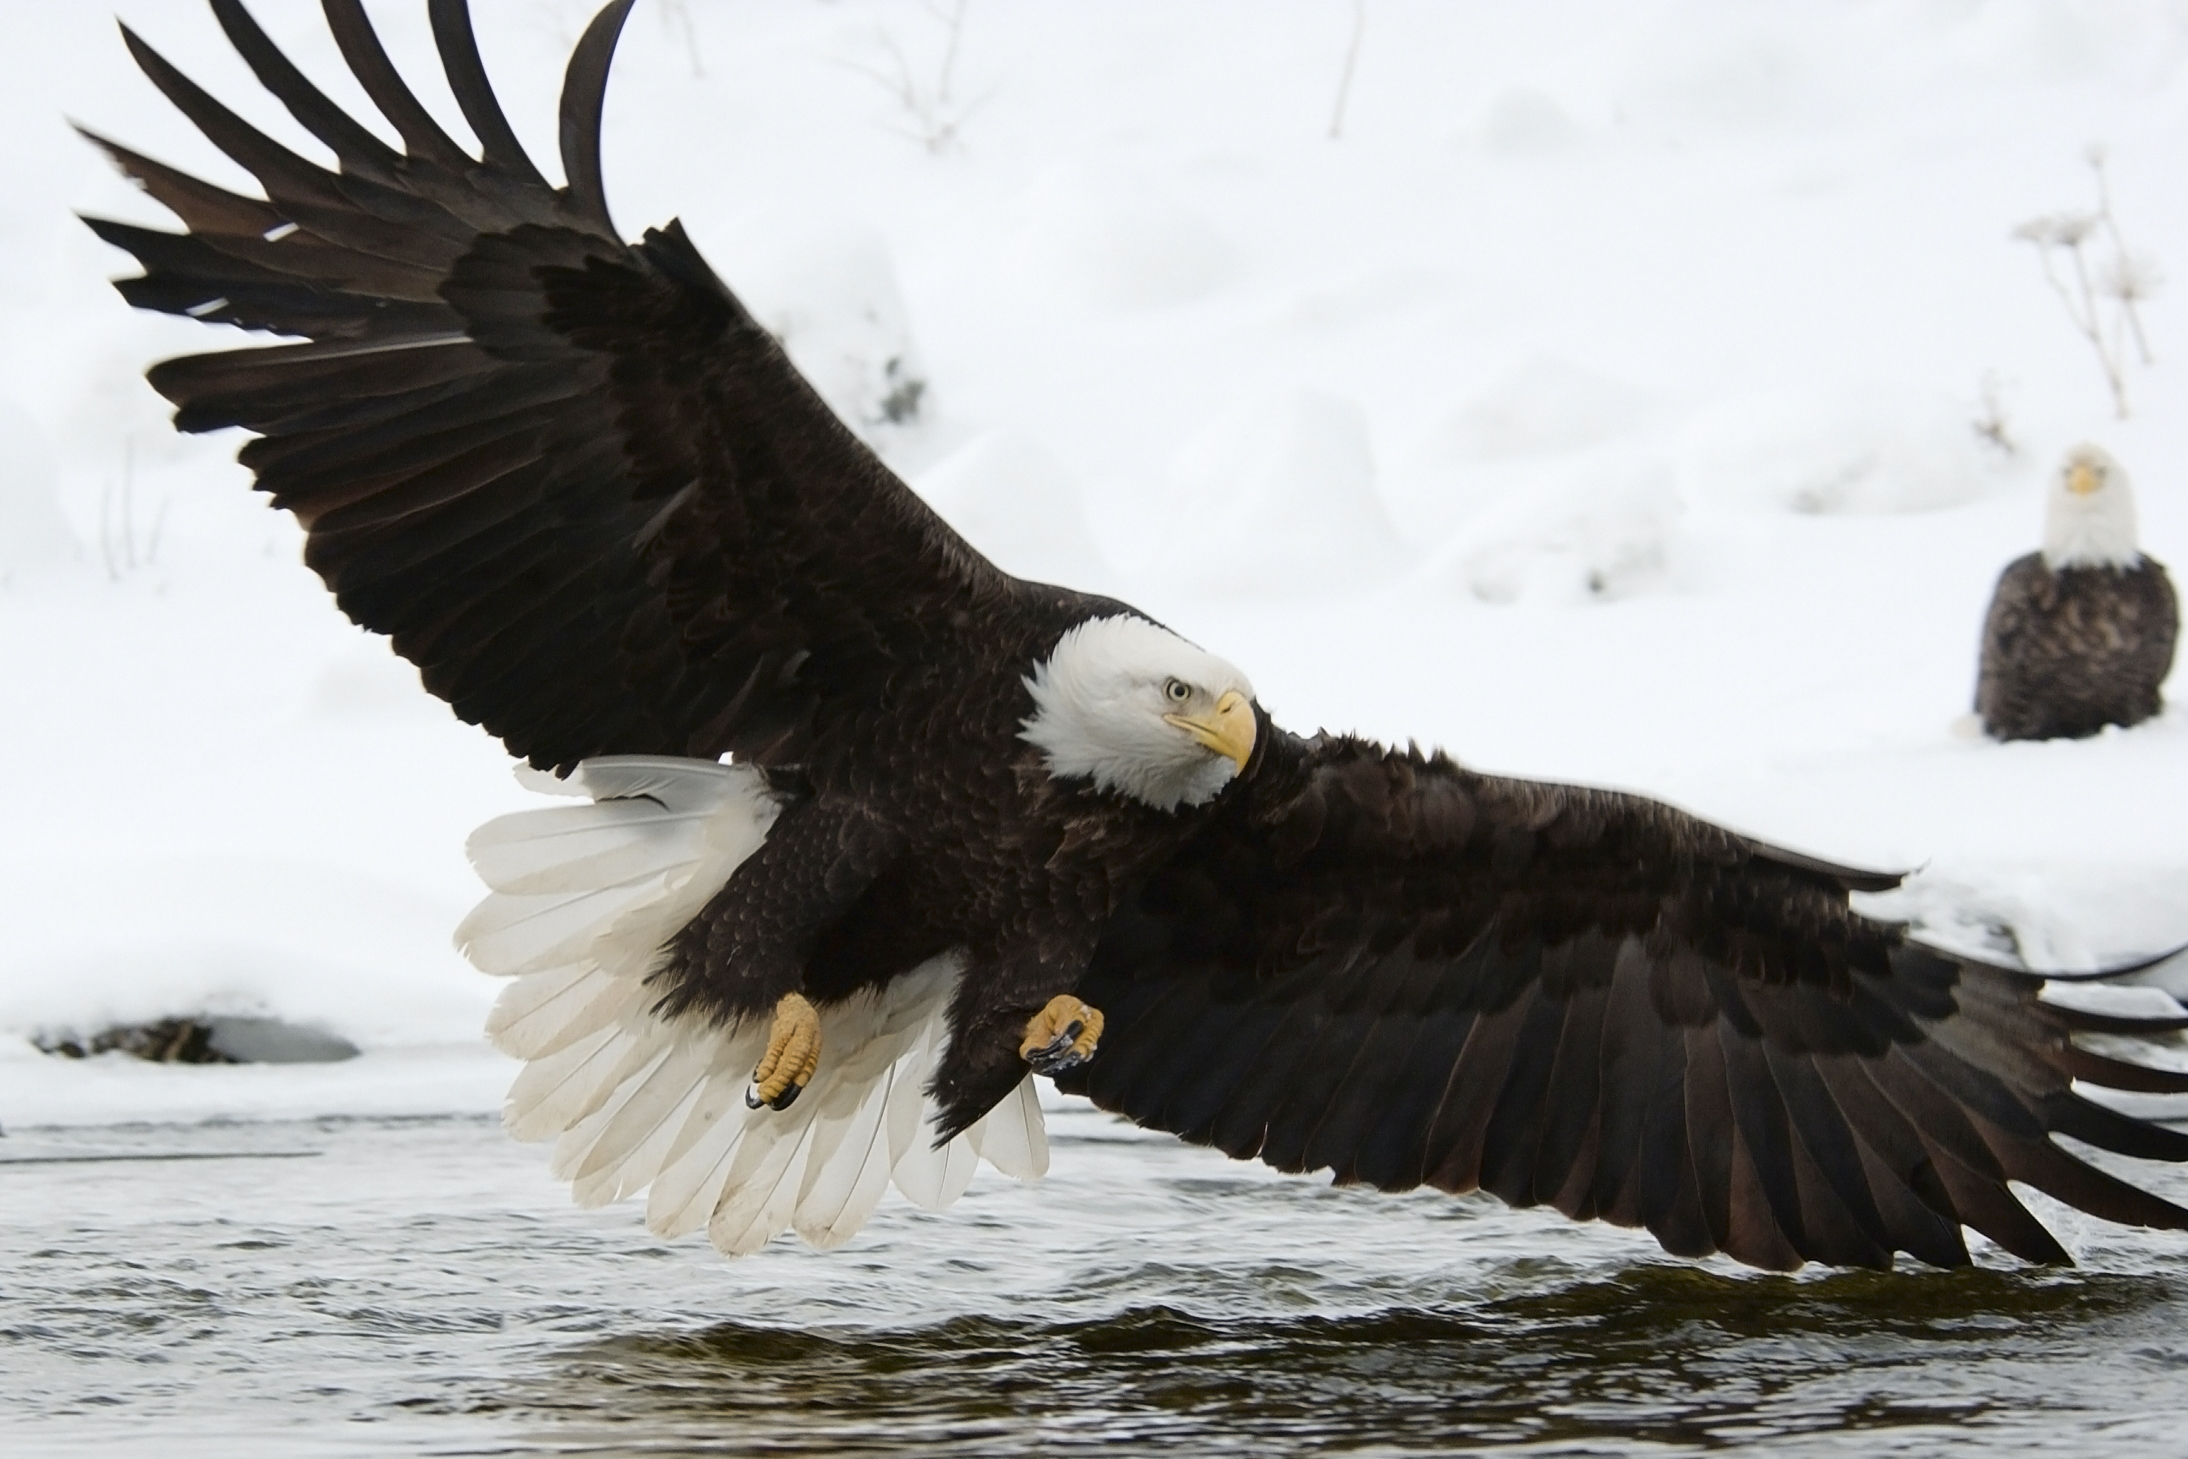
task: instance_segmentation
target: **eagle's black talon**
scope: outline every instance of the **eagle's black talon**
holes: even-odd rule
[[[757,1084],[749,1083],[743,1098],[747,1108],[756,1110],[764,1106],[777,1111],[786,1109],[795,1103],[804,1086],[796,1083],[791,1084],[781,1093],[772,1099],[761,1098]]]
[[[1045,1050],[1028,1061],[1030,1067],[1034,1072],[1048,1077],[1052,1077],[1080,1066],[1089,1061],[1067,1048],[1053,1056]]]
[[[1104,1026],[1102,1012],[1068,993],[1056,996],[1028,1021],[1019,1048],[1019,1054],[1035,1073],[1051,1076],[1081,1066],[1093,1057]]]
[[[1084,1030],[1084,1022],[1074,1021],[1051,1042],[1027,1055],[1027,1062],[1035,1072],[1050,1077],[1088,1062],[1092,1053],[1081,1053],[1074,1046]]]

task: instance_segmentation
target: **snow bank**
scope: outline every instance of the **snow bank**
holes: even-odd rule
[[[1189,579],[1203,588],[1254,594],[1318,593],[1355,588],[1377,580],[1401,562],[1403,551],[1377,493],[1365,413],[1351,401],[1302,390],[1276,394],[1244,404],[1211,423],[1172,460],[1167,477],[1167,507],[1158,530],[1141,543],[1137,566],[1144,572]]]
[[[1006,571],[1023,578],[1092,590],[1113,575],[1096,544],[1077,480],[1038,443],[1009,431],[988,431],[914,478],[914,489],[958,531]]]
[[[1500,91],[1483,110],[1472,132],[1486,151],[1521,158],[1561,152],[1581,140],[1581,129],[1565,107],[1540,89],[1522,85]]]
[[[0,399],[0,585],[19,574],[75,562],[81,559],[81,548],[62,513],[55,492],[55,469],[38,422],[16,404]]]
[[[1588,448],[1636,431],[1652,419],[1655,403],[1645,391],[1568,361],[1546,357],[1527,361],[1453,407],[1434,430],[1423,451],[1426,467],[1449,470],[1462,465],[1559,454]]]
[[[0,985],[0,1029],[88,1035],[110,1025],[198,1014],[264,1015],[326,1029],[368,1048],[418,1039],[462,1040],[475,1032],[495,990],[466,975],[454,955],[418,955],[448,938],[448,906],[394,882],[367,878],[345,861],[238,855],[145,855],[117,847],[6,863],[11,898],[38,907],[41,935],[11,934],[6,949],[14,975]]]
[[[1663,582],[1674,554],[1682,509],[1655,427],[1664,407],[1645,391],[1569,361],[1540,356],[1507,371],[1445,412],[1416,451],[1411,471],[1393,492],[1408,523],[1444,543],[1412,582],[1408,601],[1458,600],[1495,604],[1584,602],[1627,596]]]
[[[1103,309],[1135,310],[1178,305],[1199,299],[1222,286],[1238,268],[1235,249],[1207,219],[1140,177],[1112,170],[1062,170],[1044,177],[1030,187],[1015,209],[1019,219],[1012,245],[1027,281],[1037,287],[1064,288]]]
[[[1843,390],[1793,390],[1736,397],[1705,408],[1681,432],[1678,467],[1681,491],[1698,504],[1721,508],[1787,511],[1812,515],[1933,511],[1980,499],[1996,480],[1982,456],[1973,407],[1940,392],[1870,386]]]
[[[2158,363],[2130,382],[2144,415],[2114,426],[2104,386],[2012,225],[2087,200],[2086,144],[2109,143],[2114,201],[2132,242],[2178,279],[2188,265],[2187,29],[2170,0],[1757,8],[1734,0],[1572,0],[1540,8],[1376,0],[1338,142],[1326,135],[1349,27],[1325,0],[1144,0],[967,9],[955,145],[930,154],[860,66],[935,59],[936,25],[917,0],[759,6],[689,0],[702,75],[679,28],[634,18],[609,92],[605,174],[627,232],[677,216],[843,414],[1008,569],[1116,593],[1247,669],[1280,722],[1440,743],[1485,768],[1639,789],[1822,856],[1924,869],[1897,906],[1950,936],[2013,939],[2030,957],[2088,966],[2188,941],[2188,725],[2180,714],[2080,744],[2003,747],[1950,734],[1972,691],[1977,626],[1999,567],[2037,543],[2043,476],[2066,444],[2101,433],[2137,481],[2151,555],[2188,567],[2188,416],[2188,307],[2166,292],[2145,313]],[[124,309],[104,280],[128,267],[69,216],[77,209],[170,226],[61,123],[64,113],[230,187],[248,186],[129,65],[104,7],[0,5],[0,279],[0,394],[23,412],[0,426],[0,746],[0,1121],[495,1108],[506,1074],[476,1037],[492,989],[446,943],[478,889],[460,849],[475,824],[523,804],[499,747],[416,690],[415,674],[343,622],[298,559],[297,530],[250,496],[230,439],[177,439],[142,367],[236,337]],[[38,1029],[215,1011],[321,1025],[366,1049],[341,1066],[196,1070],[45,1058],[23,1041]],[[514,128],[552,171],[556,89],[586,5],[476,0],[478,33]],[[118,0],[122,16],[226,102],[311,156],[321,151],[252,81],[202,7]],[[254,0],[253,13],[333,95],[354,98],[315,4]],[[391,53],[447,117],[420,3],[376,5]],[[1994,465],[1970,429],[1981,378],[2000,378],[2018,459]],[[128,471],[138,552],[105,571],[98,524]],[[888,419],[918,379],[918,425]]]
[[[1567,455],[1547,463],[1477,465],[1466,492],[1477,508],[1421,573],[1416,584],[1436,594],[1492,604],[1592,602],[1625,597],[1662,584],[1671,568],[1683,509],[1667,464],[1646,449],[1614,448]]]
[[[399,1049],[375,1051],[335,1064],[160,1065],[117,1052],[79,1060],[41,1054],[26,1042],[0,1038],[0,1104],[13,1128],[147,1123],[496,1114],[517,1065],[476,1040],[444,1045],[413,1043]]]

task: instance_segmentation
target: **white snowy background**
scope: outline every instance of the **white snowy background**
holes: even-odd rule
[[[943,99],[944,12],[911,0],[642,0],[619,54],[606,116],[609,199],[627,233],[679,214],[716,265],[913,484],[1008,569],[1122,595],[1246,668],[1281,722],[1433,743],[1484,769],[1634,788],[1815,854],[1921,872],[1889,907],[1963,943],[2009,925],[2031,962],[2086,968],[2188,942],[2188,710],[2086,742],[1997,746],[1965,734],[1979,623],[1998,568],[2036,543],[2045,476],[2078,439],[2109,445],[2137,481],[2147,550],[2188,565],[2188,6],[2156,0],[1942,0],[1761,6],[1736,0],[1470,5],[1368,0],[1340,137],[1329,134],[1357,12],[1350,0],[969,0]],[[66,128],[67,117],[235,187],[245,182],[133,69],[112,27],[113,10],[236,110],[317,156],[192,0],[0,5],[0,1008],[0,1123],[494,1109],[510,1070],[477,1033],[496,988],[449,949],[448,932],[478,892],[460,848],[474,824],[526,802],[498,745],[429,698],[383,644],[346,624],[299,558],[299,532],[252,495],[228,437],[177,438],[140,372],[154,359],[232,342],[201,325],[128,311],[105,281],[132,269],[70,213],[166,222]],[[2131,371],[2126,423],[2014,225],[2093,203],[2089,146],[2101,143],[2128,241],[2183,282],[2145,307],[2156,365]],[[367,1051],[344,1065],[183,1068],[40,1055],[31,1036],[198,1013],[260,1014],[329,1029]],[[589,2],[478,0],[478,32],[510,117],[543,164],[554,158],[554,91]],[[256,0],[259,20],[333,95],[364,106],[308,0]],[[453,132],[464,133],[432,69],[422,4],[374,0],[388,46]],[[2013,454],[1978,439],[1988,377]]]

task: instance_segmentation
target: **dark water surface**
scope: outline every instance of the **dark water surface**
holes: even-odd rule
[[[2188,1454],[2188,1240],[2044,1212],[2084,1263],[2071,1271],[2033,1271],[1990,1253],[1974,1271],[1772,1277],[1663,1259],[1644,1237],[1445,1196],[1383,1197],[1265,1173],[1073,1110],[1052,1114],[1055,1173],[1023,1188],[986,1170],[954,1211],[933,1217],[891,1198],[851,1246],[824,1256],[786,1239],[744,1263],[723,1263],[697,1238],[666,1246],[645,1234],[634,1207],[573,1211],[537,1148],[514,1146],[488,1121],[357,1122],[19,1133],[0,1143],[0,1453],[31,1454],[1066,1454],[1086,1451],[1212,1454],[1661,1454],[1750,1447],[1776,1454]],[[187,1160],[24,1158],[150,1154],[213,1157]],[[2180,1200],[2188,1181],[2162,1171],[2156,1182]]]

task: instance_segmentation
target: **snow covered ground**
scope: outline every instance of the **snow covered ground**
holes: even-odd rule
[[[2188,9],[2155,0],[1932,0],[1793,7],[1696,0],[1473,6],[1370,0],[1339,138],[1329,135],[1355,11],[1345,0],[968,4],[946,101],[936,95],[947,30],[918,0],[645,0],[617,59],[605,150],[611,202],[627,232],[674,215],[892,461],[1008,568],[1122,595],[1245,667],[1281,721],[1433,742],[1484,768],[1636,788],[1817,854],[1922,871],[1896,905],[1954,938],[2009,924],[2032,961],[2082,967],[2188,942],[2188,709],[2084,743],[1996,746],[1954,731],[1971,695],[1976,631],[1997,569],[2036,542],[2043,477],[2074,440],[2106,442],[2138,481],[2147,549],[2188,567],[2188,311],[2177,288],[2145,306],[2156,366],[2131,370],[2126,423],[2014,225],[2094,201],[2085,148],[2101,142],[2126,237],[2162,269],[2188,276]],[[478,892],[460,850],[473,824],[525,802],[498,747],[421,693],[410,670],[342,619],[298,559],[298,532],[252,497],[228,438],[177,439],[140,374],[150,360],[222,343],[202,326],[128,311],[104,283],[125,268],[69,211],[165,221],[65,129],[64,116],[235,185],[242,181],[132,69],[102,5],[0,6],[0,677],[0,1123],[493,1109],[508,1071],[477,1035],[494,987],[450,950],[447,933]],[[264,1014],[335,1030],[367,1051],[347,1065],[186,1069],[39,1055],[29,1035],[203,1011]],[[590,0],[478,0],[478,29],[509,113],[536,157],[553,158],[553,92]],[[121,0],[112,9],[243,114],[311,151],[194,4]],[[334,95],[363,103],[306,0],[256,0],[259,19]],[[422,3],[374,0],[390,48],[459,135],[431,80]],[[2014,454],[1978,439],[1986,377]]]

